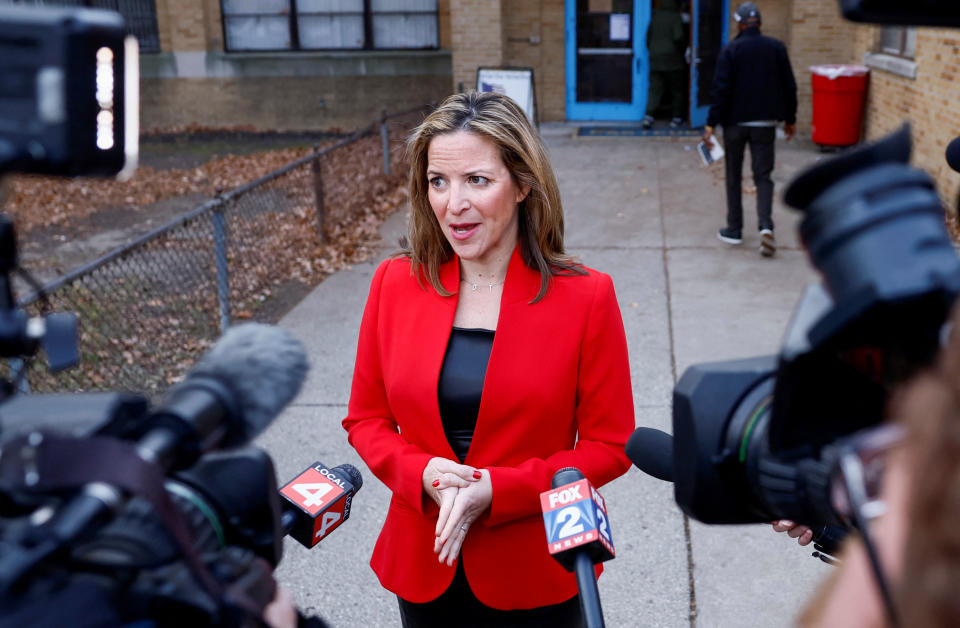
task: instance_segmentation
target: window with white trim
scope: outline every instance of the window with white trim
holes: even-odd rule
[[[437,0],[221,0],[226,47],[229,51],[424,49],[438,48],[438,29]]]
[[[917,33],[915,28],[911,27],[897,26],[885,26],[880,28],[876,52],[909,59],[915,59]]]

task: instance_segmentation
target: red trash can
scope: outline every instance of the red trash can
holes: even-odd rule
[[[861,65],[832,64],[811,66],[813,97],[812,141],[822,146],[849,146],[860,142],[866,91],[870,69]]]

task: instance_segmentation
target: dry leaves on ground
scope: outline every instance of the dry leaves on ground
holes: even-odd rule
[[[322,157],[324,221],[317,214],[315,173],[309,162],[237,196],[225,206],[229,234],[230,306],[235,321],[258,317],[257,309],[290,280],[312,287],[337,270],[367,258],[375,251],[379,228],[386,216],[407,203],[405,183],[407,169],[399,140],[391,145],[391,176],[383,175],[380,137],[366,137]],[[170,281],[184,272],[162,267],[158,260],[167,258],[206,259],[213,246],[191,236],[201,227],[183,226],[167,236],[158,236],[109,267],[98,270],[99,281],[66,286],[54,299],[55,310],[80,310],[78,293],[97,289],[83,299],[82,343],[84,356],[82,364],[55,378],[32,370],[31,383],[36,390],[86,390],[118,387],[155,392],[180,379],[185,368],[210,342],[218,311],[215,286],[208,279],[192,288],[184,280]],[[84,237],[84,231],[69,228],[97,212],[123,207],[141,213],[151,212],[151,205],[168,198],[199,193],[212,196],[217,187],[230,190],[271,173],[310,153],[312,148],[265,151],[250,155],[228,155],[192,169],[156,170],[144,167],[130,182],[95,180],[65,180],[33,176],[16,176],[8,186],[6,210],[13,216],[22,238],[29,238],[31,232],[56,223],[58,232]],[[321,222],[325,241],[320,238]]]
[[[158,170],[148,167],[139,167],[131,181],[122,182],[112,179],[67,179],[35,175],[11,175],[6,185],[4,211],[13,217],[19,233],[26,234],[35,228],[57,225],[69,226],[71,222],[108,208],[125,208],[135,212],[142,211],[151,204],[165,199],[199,193],[213,196],[218,189],[228,190],[254,180],[308,154],[311,148],[266,151],[248,155],[228,155],[191,169]]]

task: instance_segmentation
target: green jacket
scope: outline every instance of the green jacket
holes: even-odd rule
[[[682,19],[681,11],[662,9],[654,9],[648,31],[647,42],[650,58],[650,70],[655,72],[680,70],[686,67],[684,56],[687,37],[687,28]]]

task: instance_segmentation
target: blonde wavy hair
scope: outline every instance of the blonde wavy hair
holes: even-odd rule
[[[409,257],[416,280],[422,285],[424,277],[440,295],[450,296],[440,282],[439,267],[451,258],[453,252],[429,203],[427,171],[429,146],[433,138],[462,130],[486,139],[496,146],[504,164],[519,187],[529,186],[530,192],[520,204],[518,217],[520,250],[523,261],[541,276],[540,290],[531,304],[545,297],[551,276],[570,273],[585,274],[578,261],[563,251],[564,216],[556,177],[538,133],[534,130],[522,109],[507,96],[491,92],[470,92],[449,96],[409,136],[407,147],[411,165],[409,187],[412,210],[408,237],[401,241],[402,255]]]

